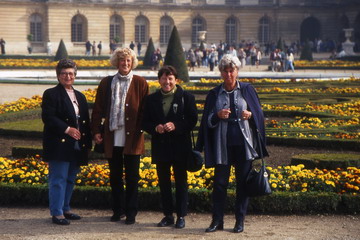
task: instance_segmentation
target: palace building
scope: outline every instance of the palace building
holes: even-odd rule
[[[6,41],[6,54],[26,54],[28,45],[32,47],[34,53],[46,53],[47,43],[51,43],[54,54],[62,38],[70,55],[85,55],[85,43],[88,39],[91,43],[102,41],[104,55],[109,53],[109,44],[111,40],[116,40],[118,46],[129,46],[131,41],[142,44],[142,55],[146,51],[146,47],[151,37],[155,46],[165,52],[172,28],[176,25],[180,35],[183,48],[188,49],[199,45],[199,32],[206,31],[205,40],[207,44],[225,42],[236,45],[242,41],[253,41],[261,45],[270,42],[277,42],[279,37],[287,43],[298,41],[321,39],[330,39],[339,42],[344,41],[344,29],[353,28],[352,41],[360,43],[360,0],[0,0],[0,37]]]

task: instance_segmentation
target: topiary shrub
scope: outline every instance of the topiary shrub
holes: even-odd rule
[[[54,59],[54,61],[59,61],[59,60],[68,58],[68,54],[66,48],[66,47],[62,39],[61,40],[55,56]]]
[[[277,48],[283,50],[284,50],[284,45],[282,40],[281,37],[280,37],[277,43]]]
[[[348,167],[360,167],[360,154],[301,154],[299,155],[293,156],[291,160],[291,164],[293,165],[304,164],[305,168],[312,169],[316,168],[323,169],[330,169],[328,170],[339,168],[345,169]]]
[[[153,65],[152,64],[151,58],[153,53],[154,53],[155,49],[152,39],[153,38],[150,38],[148,44],[145,55],[143,61],[143,66],[149,68]]]
[[[307,41],[304,46],[301,52],[300,59],[300,60],[304,60],[313,61],[313,57],[312,52],[309,41]]]
[[[169,41],[164,63],[164,65],[172,65],[177,70],[179,79],[185,82],[189,82],[189,77],[188,70],[184,53],[179,34],[177,30],[176,26],[174,26]]]

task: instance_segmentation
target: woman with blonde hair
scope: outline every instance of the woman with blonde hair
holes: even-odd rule
[[[94,140],[96,144],[104,143],[105,157],[108,159],[110,172],[110,182],[112,194],[113,206],[113,215],[110,221],[119,221],[121,217],[126,216],[125,224],[134,224],[138,208],[138,189],[139,173],[140,155],[144,153],[144,137],[141,129],[142,117],[145,96],[148,96],[148,84],[144,78],[133,74],[132,70],[136,68],[138,64],[138,60],[134,51],[126,47],[116,49],[110,59],[111,64],[118,69],[118,73],[113,76],[109,76],[102,79],[97,90],[96,98],[92,114],[92,120],[91,127]],[[100,133],[100,126],[103,119],[104,121],[104,132]],[[126,191],[124,191],[124,185],[123,176],[125,172],[125,179]]]

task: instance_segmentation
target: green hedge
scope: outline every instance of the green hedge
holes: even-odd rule
[[[260,213],[289,214],[296,213],[296,214],[319,213],[360,213],[360,195],[340,195],[335,193],[311,192],[304,193],[300,192],[274,192],[273,194],[263,197],[251,198],[250,203],[248,208],[249,212]],[[48,206],[48,191],[46,185],[40,185],[36,186],[25,184],[10,184],[0,183],[0,205],[21,206]],[[109,187],[81,187],[77,186],[74,191],[72,199],[72,205],[76,207],[97,208],[110,208],[111,204],[111,195]],[[189,210],[196,212],[211,212],[211,191],[205,190],[189,190]],[[141,189],[139,193],[139,206],[140,210],[148,210],[161,211],[159,188],[154,189]],[[226,207],[226,212],[232,212],[235,201],[235,192],[229,190]]]
[[[291,161],[291,165],[295,165],[302,164],[308,169],[312,169],[316,168],[323,169],[334,170],[338,168],[346,169],[348,167],[355,167],[360,168],[360,154],[302,154],[300,155],[296,155],[292,157]]]
[[[267,144],[269,145],[273,144],[274,145],[288,146],[305,147],[314,147],[328,149],[350,150],[353,151],[360,151],[360,145],[358,140],[335,139],[318,139],[302,138],[280,137],[274,137],[270,136],[266,138],[267,140]]]

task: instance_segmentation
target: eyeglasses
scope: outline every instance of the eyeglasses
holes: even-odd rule
[[[76,75],[72,72],[61,72],[60,75],[62,76],[66,76],[73,77]]]

